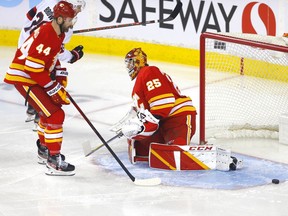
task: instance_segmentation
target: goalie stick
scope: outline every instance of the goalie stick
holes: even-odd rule
[[[160,23],[168,21],[174,20],[175,18],[179,13],[182,7],[182,2],[179,0],[177,0],[177,3],[174,9],[169,16],[169,17],[166,18],[161,20],[153,20],[141,22],[138,22],[123,24],[109,26],[92,28],[79,30],[74,30],[73,33],[75,34],[79,33],[83,33],[87,32],[104,30],[111,29],[126,27],[133,26],[144,25],[158,23],[156,22]]]
[[[89,141],[88,142],[84,142],[82,145],[85,157],[91,156],[90,155],[104,146],[104,144],[103,143],[99,145],[93,149],[92,148]],[[118,134],[117,134],[113,137],[106,141],[106,143],[110,143],[112,141],[117,138],[119,138],[123,136],[122,132]]]
[[[121,130],[122,126],[127,120],[132,118],[133,117],[137,116],[137,112],[136,107],[132,106],[130,110],[126,114],[126,115],[110,128],[110,131],[115,132],[116,134],[115,136],[106,141],[108,143],[112,141],[117,138],[119,138],[123,136],[123,134]],[[89,156],[90,155],[96,151],[104,146],[104,144],[103,143],[92,149],[91,145],[89,141],[82,143],[82,145],[85,157]]]
[[[67,91],[67,96],[70,100],[74,106],[82,116],[94,132],[102,142],[114,158],[125,172],[135,185],[146,186],[152,186],[161,184],[161,179],[159,178],[140,179],[136,179],[129,171],[115,153],[107,143],[104,139],[91,122],[77,104],[68,92]]]

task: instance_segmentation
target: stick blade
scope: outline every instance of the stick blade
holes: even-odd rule
[[[161,179],[159,178],[151,178],[149,179],[135,179],[134,184],[140,186],[153,186],[160,185],[161,183]]]
[[[85,141],[87,142],[82,143],[82,146],[85,157],[89,156],[92,150],[92,149],[91,145],[89,141]]]

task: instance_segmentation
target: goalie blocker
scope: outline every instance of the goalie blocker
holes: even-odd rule
[[[240,169],[243,167],[243,161],[231,156],[231,151],[227,150],[211,145],[169,145],[157,143],[151,143],[149,153],[149,158],[145,158],[141,157],[135,155],[135,151],[133,151],[133,145],[129,144],[129,157],[130,161],[134,164],[139,161],[148,161],[151,168],[155,168],[169,170],[217,170],[226,171]]]

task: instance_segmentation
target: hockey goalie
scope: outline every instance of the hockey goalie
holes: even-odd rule
[[[153,120],[153,115],[147,110],[141,110],[139,111],[135,111],[135,116],[127,120],[122,126],[121,130],[123,134],[127,139],[128,145],[128,153],[129,159],[132,164],[136,164],[138,162],[148,162],[150,167],[154,168],[170,170],[217,170],[226,171],[239,169],[243,167],[243,161],[231,155],[231,151],[212,145],[203,145],[179,144],[174,142],[174,140],[170,140],[167,142],[158,140],[164,140],[162,136],[166,135],[162,134],[161,125],[161,119],[159,122],[156,131],[151,133],[144,130]],[[156,117],[154,122],[157,122]]]
[[[231,156],[231,152],[211,145],[190,145],[190,141],[195,133],[196,125],[196,110],[192,103],[192,98],[181,94],[178,88],[168,75],[155,66],[149,66],[147,62],[147,56],[141,48],[134,48],[125,55],[125,63],[131,80],[135,80],[132,95],[134,106],[129,113],[129,118],[124,121],[120,125],[121,131],[128,140],[128,148],[129,158],[132,164],[141,161],[149,162],[150,167],[154,168],[174,170],[205,170],[214,169],[227,171],[239,169],[242,165],[242,161]],[[130,115],[132,111],[135,115]]]

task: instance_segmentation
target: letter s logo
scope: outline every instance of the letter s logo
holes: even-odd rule
[[[254,21],[259,17],[263,23],[264,24],[267,35],[275,36],[276,34],[276,19],[273,10],[267,5],[263,3],[255,2],[251,2],[244,8],[242,16],[242,32],[245,33],[252,33],[254,34],[261,33],[256,31],[253,25],[252,21],[253,19],[254,23],[254,25],[258,26],[260,25]],[[256,7],[257,13],[258,14],[253,13],[252,15],[252,9],[255,9]]]

